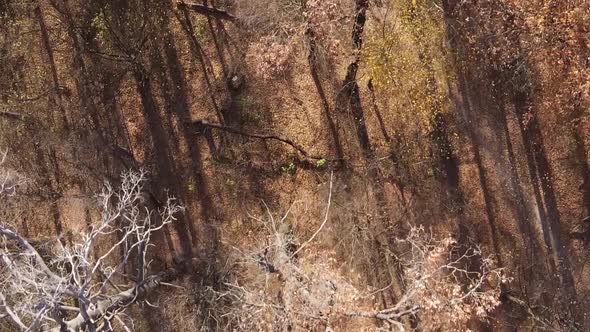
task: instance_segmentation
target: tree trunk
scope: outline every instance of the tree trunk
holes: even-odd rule
[[[49,94],[51,103],[56,105],[60,111],[64,127],[67,129],[69,126],[68,116],[63,104],[57,69],[47,29],[44,18],[41,11],[41,7],[37,6],[34,11],[36,17],[40,25],[42,41],[48,58],[51,75],[54,87],[54,93]]]
[[[350,107],[353,119],[358,141],[365,158],[369,158],[372,154],[367,130],[365,122],[364,115],[360,101],[360,94],[357,80],[357,76],[360,59],[360,53],[363,41],[363,33],[366,21],[366,14],[369,4],[368,0],[356,0],[356,14],[352,32],[353,52],[355,57],[354,61],[349,64],[345,78],[342,84],[342,87],[336,97],[335,105],[337,114],[345,114],[348,107]]]

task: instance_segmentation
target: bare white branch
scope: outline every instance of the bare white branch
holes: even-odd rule
[[[178,271],[173,269],[149,275],[149,250],[153,233],[157,232],[176,220],[176,215],[184,210],[173,198],[169,198],[164,207],[156,211],[146,206],[142,191],[146,173],[129,171],[122,175],[121,189],[115,190],[107,183],[99,199],[101,219],[93,224],[72,245],[65,245],[58,241],[50,261],[43,257],[28,240],[0,220],[0,310],[21,331],[35,331],[44,330],[59,331],[65,328],[69,331],[76,331],[85,328],[92,332],[102,328],[111,328],[111,321],[126,310],[128,306],[143,299],[144,295],[164,282],[169,282],[178,275]],[[117,285],[117,280],[131,279],[134,286],[121,290]],[[75,318],[66,320],[67,312],[76,312]],[[1,153],[0,160],[4,161],[6,153]],[[0,191],[7,188],[0,186]],[[77,303],[77,307],[70,304]]]
[[[4,167],[8,154],[8,149],[4,149],[6,150],[0,151],[0,198],[2,195],[13,196],[16,192],[16,188],[24,183],[24,179],[20,176],[14,172]]]
[[[295,257],[300,251],[312,242],[315,238],[321,231],[327,222],[329,217],[329,213],[331,205],[332,198],[333,178],[333,172],[331,172],[330,179],[329,189],[329,193],[327,202],[327,206],[325,211],[325,215],[323,220],[320,226],[315,233],[294,252],[290,257],[291,258]]]

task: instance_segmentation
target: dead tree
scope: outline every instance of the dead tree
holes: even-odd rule
[[[51,257],[46,257],[4,220],[0,220],[0,315],[20,331],[111,331],[114,322],[128,331],[129,317],[123,314],[129,306],[145,299],[145,295],[160,285],[174,280],[184,269],[180,266],[157,273],[150,273],[148,249],[155,245],[151,242],[153,234],[176,220],[176,215],[184,209],[170,197],[165,205],[156,211],[146,206],[143,188],[146,173],[129,171],[122,175],[121,188],[115,191],[108,183],[99,197],[101,219],[92,225],[69,245],[56,240],[51,249]],[[0,183],[12,183],[10,174],[0,172]],[[10,187],[0,187],[0,193],[15,190]]]
[[[224,282],[225,290],[211,290],[220,306],[228,302],[234,304],[222,309],[225,318],[238,330],[265,330],[269,321],[273,321],[273,327],[282,330],[289,330],[296,326],[311,330],[330,330],[331,325],[342,324],[355,320],[355,327],[364,326],[389,325],[391,331],[407,331],[412,317],[419,322],[419,330],[461,331],[471,320],[486,320],[488,316],[500,303],[500,293],[503,285],[509,281],[503,269],[495,266],[495,262],[484,255],[478,246],[462,247],[451,237],[439,239],[421,227],[412,227],[406,237],[397,239],[401,251],[394,256],[404,269],[404,291],[394,304],[381,310],[375,309],[375,302],[367,299],[390,288],[393,284],[377,290],[357,288],[354,282],[329,262],[335,258],[308,249],[313,246],[317,236],[328,222],[332,196],[332,181],[330,189],[324,218],[313,235],[301,243],[294,232],[288,226],[290,210],[280,218],[276,218],[267,210],[268,220],[251,216],[256,221],[263,224],[268,231],[253,248],[236,248],[237,274],[233,279]],[[288,248],[299,243],[298,248],[293,252]]]

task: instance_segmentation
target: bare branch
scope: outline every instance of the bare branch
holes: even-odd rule
[[[290,259],[294,257],[304,248],[312,242],[315,238],[321,231],[327,222],[328,220],[330,207],[331,205],[332,194],[333,180],[333,172],[331,172],[330,179],[329,193],[328,198],[327,205],[324,218],[320,226],[312,236],[304,243],[292,254],[290,255]]]
[[[208,128],[213,128],[231,133],[242,136],[261,139],[266,140],[275,140],[291,146],[305,157],[310,159],[319,160],[323,159],[328,160],[332,160],[308,153],[301,145],[287,138],[282,137],[275,134],[267,134],[249,133],[241,131],[231,127],[218,124],[211,123],[203,120],[193,122],[195,129],[199,132],[206,130]]]
[[[11,239],[16,241],[23,249],[24,253],[30,255],[41,270],[44,273],[50,278],[54,279],[58,282],[62,282],[62,279],[49,269],[45,262],[41,256],[33,246],[25,239],[19,235],[15,232],[1,225],[0,226],[0,234],[5,236]]]
[[[492,259],[481,256],[481,250],[477,247],[469,247],[461,254],[453,258],[452,253],[460,250],[453,238],[445,238],[441,240],[436,240],[422,228],[411,228],[409,235],[404,239],[398,239],[398,242],[405,244],[409,247],[408,253],[401,259],[406,268],[405,274],[406,284],[405,293],[394,306],[380,311],[374,314],[374,318],[392,323],[392,321],[401,322],[403,317],[420,315],[422,324],[428,329],[434,328],[452,329],[474,318],[485,319],[488,313],[500,304],[499,300],[501,284],[510,281],[505,276],[502,268],[494,268]],[[479,269],[474,271],[467,270],[463,268],[469,261],[478,261]]]
[[[25,115],[20,113],[9,111],[0,111],[0,116],[21,121],[24,121],[25,119]]]
[[[77,315],[74,319],[65,322],[69,330],[78,330],[87,324],[89,320],[94,321],[100,320],[106,316],[113,316],[130,305],[139,301],[148,293],[152,291],[156,288],[163,282],[171,282],[179,276],[179,270],[172,268],[168,270],[148,277],[140,283],[126,290],[99,302],[93,305],[87,312],[88,318],[81,314]],[[50,331],[55,332],[60,332],[60,327],[55,327]]]
[[[249,279],[257,271],[266,278],[258,286],[253,282],[240,284],[236,281],[226,284],[228,290],[216,292],[217,298],[236,303],[235,308],[227,313],[241,329],[256,329],[261,327],[258,322],[272,317],[273,322],[286,326],[311,324],[308,320],[319,320],[326,326],[335,321],[342,323],[344,319],[370,319],[388,324],[396,331],[407,331],[408,317],[418,317],[422,328],[426,330],[457,330],[473,318],[485,320],[490,311],[499,306],[500,285],[508,281],[501,268],[495,268],[492,259],[482,256],[481,251],[476,245],[457,254],[459,247],[452,238],[435,239],[421,227],[412,228],[407,236],[396,241],[406,250],[398,259],[405,268],[404,277],[405,290],[394,305],[382,310],[374,310],[369,298],[357,290],[350,281],[323,260],[328,258],[310,252],[298,260],[288,259],[294,256],[289,253],[287,244],[295,241],[278,226],[274,225],[274,218],[269,217],[271,226],[267,228],[270,232],[264,248],[256,250],[251,254],[244,254],[247,250],[237,250],[248,258],[239,266],[241,270],[253,266],[247,273]],[[321,230],[327,218],[327,214],[317,232],[295,252],[302,253],[301,249],[311,242]],[[261,259],[273,266],[273,271],[261,268],[259,263]],[[269,280],[269,273],[279,274],[278,282]],[[465,268],[470,261],[479,269],[471,270]],[[276,286],[280,288],[278,300],[276,293]]]
[[[231,21],[233,22],[237,21],[237,18],[231,14],[225,11],[209,6],[181,1],[176,4],[179,9],[188,9],[195,12],[200,14],[214,17],[218,19]]]
[[[18,317],[6,303],[6,301],[5,297],[1,292],[0,294],[0,310],[1,310],[6,313],[11,320],[16,326],[22,330],[27,330],[27,326],[23,324],[19,317]]]
[[[7,149],[3,151],[0,150],[0,197],[2,194],[11,196],[16,193],[16,188],[24,183],[24,180],[19,175],[9,171],[2,167],[6,160],[8,153]]]
[[[80,236],[79,241],[67,246],[57,240],[57,248],[53,248],[54,260],[46,261],[29,241],[7,226],[0,223],[0,273],[0,309],[14,324],[24,331],[34,331],[43,330],[60,331],[65,328],[69,331],[84,329],[95,331],[110,328],[111,320],[136,302],[143,301],[147,293],[159,286],[161,282],[171,282],[184,270],[183,265],[155,274],[150,273],[148,251],[152,235],[176,220],[176,215],[184,209],[173,198],[169,198],[164,207],[156,211],[146,206],[142,188],[145,181],[145,172],[128,171],[122,175],[122,183],[119,191],[106,184],[100,197],[101,219],[92,225]],[[135,285],[122,291],[115,283],[115,278],[137,267],[139,271],[134,276]],[[64,322],[65,311],[77,312],[76,318]],[[111,243],[105,250],[100,250],[104,243]],[[5,160],[5,152],[0,159]],[[113,241],[115,234],[119,238]],[[73,301],[77,306],[70,306]]]

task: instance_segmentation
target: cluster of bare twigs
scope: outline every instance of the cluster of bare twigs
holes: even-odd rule
[[[480,248],[476,246],[461,248],[452,237],[436,239],[421,227],[413,227],[405,238],[397,240],[403,245],[407,246],[409,250],[398,258],[404,267],[404,293],[394,306],[377,312],[373,317],[383,320],[404,330],[402,324],[404,317],[419,316],[421,325],[427,330],[433,329],[456,330],[463,328],[468,321],[474,318],[485,320],[488,314],[500,304],[499,298],[502,284],[509,282],[502,268],[497,268],[491,258],[483,256]]]
[[[509,281],[502,268],[497,267],[492,259],[483,255],[479,247],[473,246],[463,248],[450,237],[437,239],[421,227],[413,227],[405,237],[398,240],[399,246],[405,250],[396,257],[403,269],[403,292],[394,305],[381,310],[375,308],[370,297],[363,296],[366,292],[354,285],[353,281],[333,264],[334,260],[324,254],[320,256],[309,250],[304,251],[326,224],[331,199],[330,195],[324,221],[311,238],[301,244],[286,222],[289,212],[277,220],[269,211],[267,220],[255,219],[267,226],[267,235],[261,245],[252,250],[237,248],[239,262],[234,279],[226,281],[224,290],[210,290],[218,300],[234,304],[225,308],[225,317],[231,320],[231,325],[246,329],[266,329],[270,326],[296,330],[333,326],[346,320],[350,321],[365,319],[360,325],[367,327],[384,324],[400,331],[405,331],[411,318],[417,318],[424,330],[460,330],[472,319],[485,320],[490,312],[499,305],[501,285]]]
[[[128,332],[130,320],[124,313],[128,306],[143,299],[143,295],[160,284],[174,277],[173,272],[167,271],[152,275],[148,274],[150,262],[148,252],[152,235],[176,220],[175,215],[183,210],[173,198],[169,198],[163,208],[158,211],[150,210],[144,202],[143,185],[146,179],[145,172],[128,171],[122,175],[121,190],[114,190],[108,183],[99,197],[101,217],[98,222],[89,226],[76,242],[66,243],[56,240],[50,251],[51,259],[43,255],[27,240],[4,222],[0,223],[0,308],[2,315],[10,320],[15,327],[23,331],[69,331],[84,328],[90,331],[110,331],[115,320]]]
[[[224,304],[223,315],[229,325],[242,330],[308,330],[318,326],[328,325],[335,308],[352,306],[351,301],[358,292],[352,285],[334,271],[328,262],[308,258],[314,256],[312,247],[317,236],[324,228],[328,222],[331,202],[332,186],[331,180],[327,206],[319,227],[306,241],[299,241],[288,219],[291,213],[291,209],[279,218],[274,217],[266,205],[267,218],[251,217],[268,231],[255,247],[247,248],[235,248],[237,263],[231,277],[225,280],[223,289],[209,290],[220,304]]]

